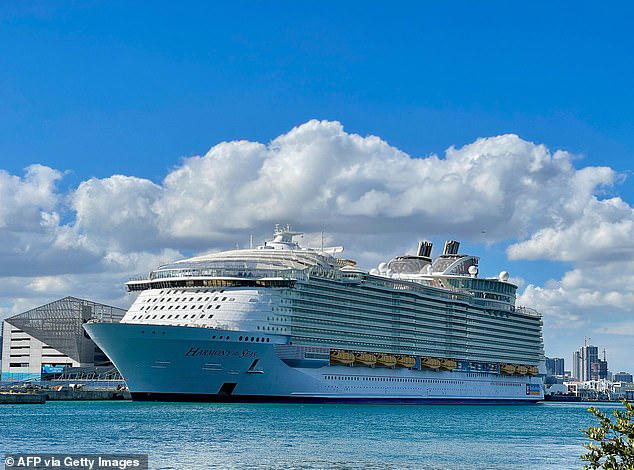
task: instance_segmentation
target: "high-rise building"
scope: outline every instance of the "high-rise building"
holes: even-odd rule
[[[545,363],[547,375],[552,376],[564,376],[564,358],[551,358],[545,357]]]
[[[613,376],[613,381],[616,382],[623,382],[632,383],[633,381],[633,375],[629,373],[621,371],[622,372],[615,373]]]
[[[608,375],[607,362],[604,360],[596,360],[591,363],[591,379],[594,380],[607,379]]]
[[[585,344],[579,350],[573,353],[573,365],[572,370],[574,378],[579,381],[587,381],[592,380],[592,364],[599,361],[599,356],[598,347]],[[595,366],[597,370],[597,374],[601,373],[605,379],[607,376],[607,362],[605,366],[601,365]]]
[[[581,380],[581,372],[580,374],[581,366],[581,355],[580,351],[576,351],[573,353],[572,364],[572,378],[576,380]]]
[[[592,379],[592,363],[598,361],[598,347],[589,345],[587,345],[581,348],[581,381],[588,381]]]

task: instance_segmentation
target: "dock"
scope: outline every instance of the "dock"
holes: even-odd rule
[[[0,392],[0,404],[42,404],[46,403],[47,397],[45,394],[35,393],[4,393]]]

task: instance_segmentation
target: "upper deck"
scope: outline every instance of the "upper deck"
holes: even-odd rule
[[[515,297],[517,286],[508,282],[508,274],[503,272],[496,278],[478,278],[478,257],[458,254],[459,243],[452,241],[447,242],[443,253],[432,261],[431,255],[431,243],[422,241],[416,256],[400,256],[367,272],[354,266],[354,262],[333,256],[343,251],[343,247],[325,248],[305,248],[292,240],[301,233],[291,231],[290,226],[282,227],[277,226],[273,239],[256,248],[218,252],[190,258],[159,266],[146,277],[132,279],[126,284],[130,292],[158,288],[201,287],[292,287],[296,281],[308,281],[311,277],[324,278],[342,282],[380,286],[391,290],[443,298],[449,301],[466,302],[484,308],[538,315],[534,310],[515,307]]]

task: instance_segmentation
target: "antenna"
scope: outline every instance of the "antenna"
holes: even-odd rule
[[[250,234],[250,249],[253,249],[253,234]]]
[[[603,352],[603,361],[606,362],[607,362],[606,359],[606,350],[604,347]]]
[[[324,250],[324,229],[322,226],[321,237],[321,251],[323,254]]]

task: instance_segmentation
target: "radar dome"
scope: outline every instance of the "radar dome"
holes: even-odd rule
[[[501,271],[498,277],[500,281],[504,282],[508,281],[509,277],[509,273],[506,271]]]
[[[478,274],[478,268],[474,265],[473,265],[468,268],[468,270],[469,274],[474,277]]]
[[[379,274],[379,270],[375,268],[374,268],[369,271],[369,274],[373,275],[377,275]]]
[[[387,267],[387,263],[383,262],[378,265],[378,271],[381,272],[381,273],[386,271]]]

